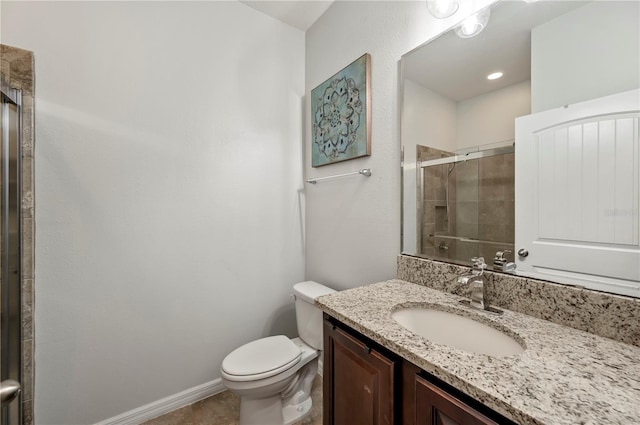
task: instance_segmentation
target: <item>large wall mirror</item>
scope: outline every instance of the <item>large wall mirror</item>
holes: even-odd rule
[[[632,296],[640,297],[640,221],[639,208],[640,176],[639,121],[640,99],[640,1],[501,1],[492,5],[489,22],[481,33],[471,38],[461,38],[452,29],[401,57],[402,114],[401,125],[403,192],[402,253],[467,265],[472,258],[482,256],[494,270]]]

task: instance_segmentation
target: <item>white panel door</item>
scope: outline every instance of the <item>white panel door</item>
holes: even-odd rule
[[[515,249],[524,254],[516,257],[518,273],[534,277],[640,297],[640,265],[639,168],[640,158],[639,143],[640,89],[526,116],[516,119],[516,177],[515,181],[516,209]]]

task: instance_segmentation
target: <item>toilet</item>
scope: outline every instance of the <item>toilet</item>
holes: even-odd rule
[[[300,420],[309,414],[312,406],[311,389],[313,381],[318,371],[318,362],[322,354],[322,312],[313,304],[316,298],[336,291],[313,281],[306,281],[294,285],[295,311],[299,337],[291,339],[283,335],[271,336],[250,342],[236,349],[226,356],[221,365],[222,382],[226,388],[240,396],[240,425],[289,425]]]

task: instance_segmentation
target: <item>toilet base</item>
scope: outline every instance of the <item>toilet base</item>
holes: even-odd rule
[[[290,425],[304,418],[310,414],[312,406],[312,401],[311,396],[297,404],[290,404],[283,406],[281,397],[278,396],[260,399],[255,399],[241,398],[240,409],[240,416],[239,425]]]
[[[244,397],[241,397],[240,409],[240,416],[239,425],[270,425],[283,424],[283,416],[281,398],[278,396],[259,399],[252,399]]]
[[[284,425],[290,425],[294,423],[303,419],[310,414],[312,406],[312,401],[310,396],[309,398],[297,405],[289,405],[282,408],[283,419],[284,421]]]
[[[245,395],[241,395],[239,425],[290,425],[301,420],[310,414],[312,407],[311,389],[313,381],[317,374],[317,361],[314,359],[311,363],[306,366],[299,372],[297,377],[290,384],[290,389],[271,397],[261,398],[252,398]]]

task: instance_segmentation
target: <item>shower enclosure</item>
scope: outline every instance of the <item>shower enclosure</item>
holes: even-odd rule
[[[472,257],[483,257],[490,266],[497,253],[502,253],[508,261],[513,261],[514,237],[514,153],[513,142],[503,142],[496,146],[476,148],[455,153],[418,145],[417,156],[420,166],[417,185],[418,191],[418,253],[431,258],[467,264]]]
[[[21,351],[21,231],[21,205],[20,201],[21,163],[20,141],[21,129],[21,92],[9,86],[1,73],[0,83],[2,102],[0,113],[0,133],[1,137],[0,160],[0,276],[0,370],[1,375],[0,394],[2,407],[0,421],[2,425],[21,424],[21,406],[20,387],[22,366]]]

